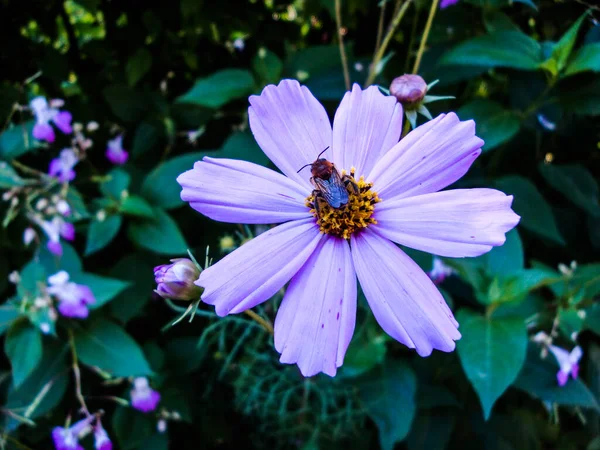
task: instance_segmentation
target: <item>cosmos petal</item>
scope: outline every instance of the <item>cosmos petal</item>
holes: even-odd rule
[[[253,224],[269,224],[310,217],[309,209],[304,205],[305,199],[311,192],[299,184],[272,170],[249,162],[226,159],[216,159],[205,157],[203,161],[197,162],[192,169],[180,175],[177,180],[182,187],[181,197],[183,201],[189,202],[194,209],[215,220],[223,222]]]
[[[310,170],[305,169],[299,173],[296,172],[303,166],[314,161],[320,152],[331,146],[332,138],[331,124],[324,108],[305,86],[301,86],[296,80],[282,80],[278,86],[272,85],[265,87],[260,95],[249,97],[250,106],[248,111],[251,129],[257,142],[263,151],[280,170],[291,179],[310,189]]]
[[[342,364],[355,327],[357,292],[357,283],[348,242],[337,238],[328,238],[322,240],[317,248],[301,269],[292,279],[277,314],[275,325],[275,347],[281,354],[281,363],[297,363],[303,375],[308,377],[323,372],[330,376],[335,376],[337,370]]]
[[[195,284],[204,288],[202,299],[206,304],[215,305],[218,316],[224,316],[230,313],[239,313],[269,299],[291,279],[305,263],[323,237],[320,233],[314,218],[284,223],[259,235],[202,272]]]
[[[376,164],[369,176],[369,181],[374,182],[374,189],[383,200],[390,200],[439,191],[461,178],[481,152],[483,141],[475,135],[475,124],[472,120],[461,122],[454,113],[443,114],[412,131],[382,157]]]
[[[451,190],[405,198],[397,198],[379,203],[375,210],[374,216],[377,221],[373,228],[379,235],[403,245],[437,255],[451,257],[478,256],[489,251],[494,246],[501,246],[505,241],[505,234],[519,223],[520,217],[511,210],[512,198],[497,190],[481,188],[482,189],[463,189]]]
[[[402,105],[396,101],[395,97],[383,95],[375,85],[363,90],[355,83],[351,92],[346,93],[336,112],[333,127],[333,161],[339,169],[349,171],[351,167],[356,168],[357,175],[368,175],[378,159],[399,141],[402,130]]]
[[[411,348],[415,348],[419,355],[428,356],[434,348],[446,352],[454,351],[455,343],[461,336],[457,329],[458,325],[442,296],[433,283],[421,268],[394,244],[368,229],[359,234],[354,234],[351,241],[353,261],[362,289],[378,323],[390,336]]]

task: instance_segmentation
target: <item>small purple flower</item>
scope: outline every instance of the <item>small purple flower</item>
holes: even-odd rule
[[[62,427],[55,427],[52,431],[52,437],[54,444],[56,450],[83,450],[83,447],[79,443],[79,438],[90,431],[91,427],[91,423],[95,418],[91,416],[75,423],[70,427],[66,428]]]
[[[50,143],[54,142],[55,138],[55,134],[50,122],[53,122],[64,134],[68,134],[72,133],[71,123],[72,117],[68,111],[60,111],[53,105],[49,105],[46,98],[39,96],[31,100],[30,107],[36,119],[36,124],[33,129],[32,135],[39,140],[44,140]],[[52,102],[56,104],[61,103]]]
[[[431,280],[437,285],[441,284],[447,277],[455,273],[453,269],[445,264],[440,258],[434,256],[433,261],[433,265],[432,270],[428,274]]]
[[[59,301],[58,310],[64,317],[79,318],[83,319],[87,318],[89,314],[88,305],[95,303],[95,298],[91,290],[88,286],[80,285],[73,282],[69,281],[69,274],[65,271],[61,271],[47,278],[49,285],[47,289],[48,293],[55,296]]]
[[[139,377],[134,379],[133,383],[134,387],[130,392],[132,407],[144,413],[150,412],[155,410],[159,402],[161,397],[159,393],[150,387],[147,378],[143,377]]]
[[[582,356],[582,349],[577,345],[570,353],[566,350],[553,345],[549,345],[548,348],[553,354],[559,364],[560,368],[557,374],[557,379],[559,386],[563,386],[567,383],[569,375],[574,379],[578,378],[579,366],[579,361]]]
[[[112,163],[116,165],[122,165],[126,163],[128,159],[128,152],[123,149],[122,143],[123,139],[123,134],[117,136],[113,139],[108,141],[108,146],[106,152],[106,156],[108,160]]]
[[[94,429],[94,433],[95,449],[98,450],[112,450],[113,446],[111,441],[107,433],[103,427],[99,419],[98,419],[97,423]]]
[[[447,7],[455,4],[458,3],[459,0],[441,0],[440,7],[442,9],[448,8]]]
[[[281,363],[297,363],[303,375],[310,376],[323,372],[333,377],[343,360],[354,330],[357,305],[357,278],[378,323],[389,335],[426,357],[435,349],[451,352],[460,336],[458,324],[434,283],[395,243],[445,257],[479,256],[504,243],[506,233],[517,225],[519,218],[511,209],[512,197],[493,189],[461,189],[440,191],[462,177],[480,154],[483,141],[476,136],[474,121],[461,122],[455,113],[443,114],[412,131],[401,140],[403,108],[393,96],[384,96],[376,86],[363,90],[357,85],[343,97],[331,127],[326,111],[306,87],[293,80],[282,80],[278,86],[268,85],[259,96],[250,96],[249,125],[260,147],[283,174],[247,161],[206,158],[178,177],[182,199],[204,215],[221,222],[255,224],[284,223],[264,232],[201,272],[197,285],[203,287],[202,301],[213,306],[219,316],[240,313],[269,299],[290,281],[275,320],[275,347],[281,354]],[[344,184],[331,182],[336,189],[329,201],[311,182],[310,170],[298,171],[303,166],[314,161],[325,150],[323,158],[332,162]]]
[[[48,239],[47,247],[50,252],[58,256],[61,256],[63,251],[60,239],[61,238],[71,241],[75,239],[75,229],[73,224],[65,221],[61,216],[56,216],[50,221],[43,221],[39,219],[35,219],[46,235]]]
[[[76,174],[73,168],[79,161],[73,149],[69,148],[64,148],[61,152],[58,158],[52,159],[49,168],[49,175],[57,178],[62,182],[67,182],[71,181],[75,178]]]
[[[192,261],[186,258],[179,258],[177,259],[172,259],[170,264],[158,266],[154,268],[155,281],[157,285],[155,292],[164,298],[180,300],[197,300],[203,290],[194,284],[200,275],[200,271]]]

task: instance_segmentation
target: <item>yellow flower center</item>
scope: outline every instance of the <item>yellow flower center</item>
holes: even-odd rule
[[[347,203],[339,208],[333,208],[324,198],[317,195],[316,200],[313,194],[307,197],[305,204],[316,219],[322,233],[337,236],[348,240],[352,234],[365,228],[372,224],[378,223],[372,216],[374,211],[375,204],[381,201],[376,192],[371,190],[372,183],[365,182],[363,175],[356,181],[354,177],[355,173],[354,169],[351,169],[349,177],[351,181],[347,186],[348,196],[349,198]],[[342,171],[342,178],[346,172]],[[318,204],[315,208],[315,200]]]

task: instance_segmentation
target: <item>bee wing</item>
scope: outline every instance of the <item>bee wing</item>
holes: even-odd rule
[[[329,180],[325,180],[320,178],[314,178],[314,183],[328,203],[334,208],[338,208],[348,202],[348,193],[344,185],[338,172],[334,169]]]

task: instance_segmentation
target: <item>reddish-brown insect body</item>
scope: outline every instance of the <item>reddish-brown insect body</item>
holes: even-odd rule
[[[331,178],[332,174],[335,169],[334,164],[324,158],[320,158],[311,164],[311,173],[314,178],[319,178],[324,180],[328,180]]]

